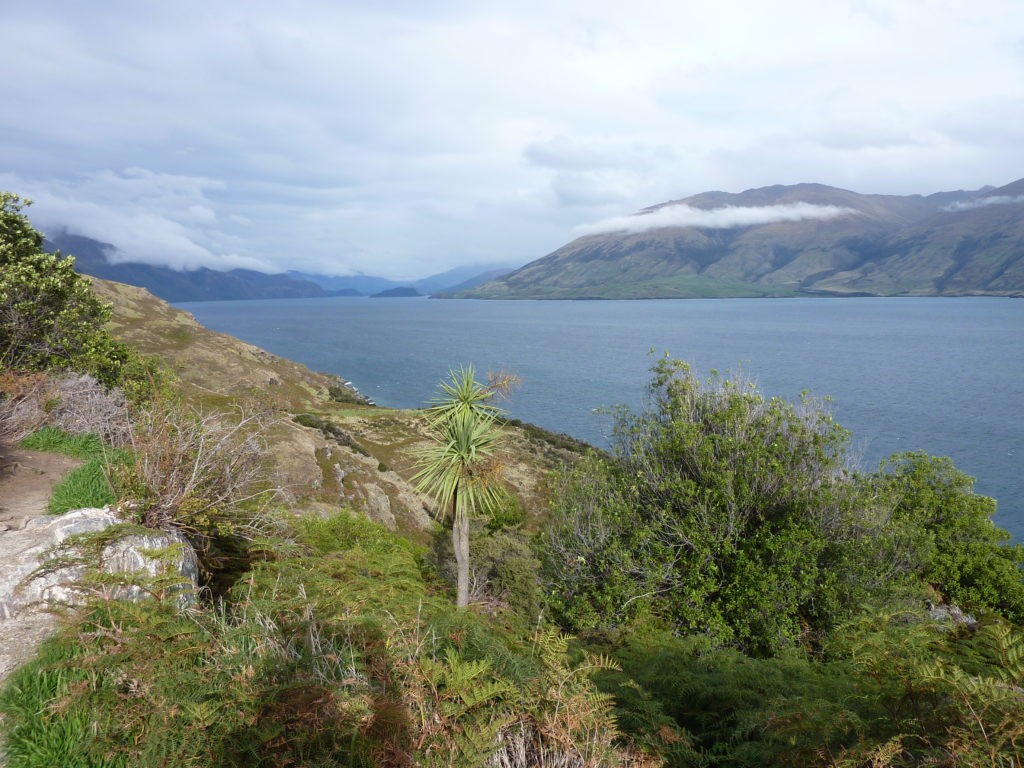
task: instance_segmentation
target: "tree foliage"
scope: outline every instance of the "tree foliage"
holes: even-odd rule
[[[0,367],[30,370],[73,370],[92,374],[107,387],[128,385],[129,394],[141,394],[145,381],[153,375],[152,367],[123,345],[114,341],[104,327],[111,314],[111,308],[93,294],[88,279],[74,272],[74,259],[43,251],[43,235],[33,228],[23,211],[30,202],[8,192],[0,192]]]
[[[469,520],[475,514],[486,513],[496,508],[505,495],[494,456],[503,436],[496,419],[503,412],[491,401],[511,386],[512,378],[505,377],[485,385],[477,381],[473,366],[450,371],[449,381],[442,382],[433,406],[427,410],[429,428],[433,441],[419,455],[420,470],[413,478],[418,490],[432,496],[437,503],[439,519],[451,518],[452,524],[452,541],[457,567],[457,605],[462,608],[469,603]]]
[[[618,411],[614,458],[594,456],[563,474],[553,523],[544,540],[545,581],[558,619],[574,630],[611,629],[646,623],[682,635],[700,635],[713,645],[730,644],[754,655],[770,655],[797,645],[815,645],[836,625],[853,617],[867,605],[882,606],[915,596],[923,600],[927,586],[969,608],[995,610],[1016,621],[1021,615],[1021,549],[1001,545],[1007,535],[992,524],[993,501],[973,494],[972,480],[954,469],[949,461],[910,453],[892,458],[881,473],[865,475],[849,467],[847,434],[821,404],[805,399],[796,404],[765,396],[737,377],[699,380],[684,363],[665,358],[654,366],[648,409],[641,413]]]

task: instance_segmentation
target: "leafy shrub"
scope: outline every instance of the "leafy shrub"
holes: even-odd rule
[[[921,566],[920,577],[935,587],[947,600],[971,610],[994,611],[1019,624],[1024,622],[1024,545],[1007,545],[1012,536],[992,522],[996,506],[994,500],[973,493],[974,479],[957,470],[950,459],[929,456],[922,451],[894,455],[883,463],[879,481],[880,490],[891,495],[895,521],[920,530]]]
[[[319,430],[326,439],[334,441],[341,445],[346,447],[363,456],[370,456],[369,452],[358,443],[346,432],[336,425],[321,416],[306,413],[297,415],[292,419],[301,426]]]
[[[346,386],[336,385],[332,385],[328,387],[328,395],[331,400],[344,404],[367,405],[367,399],[359,393],[355,392]]]
[[[531,629],[535,627],[542,612],[543,597],[538,582],[540,567],[529,536],[515,528],[496,527],[492,520],[471,522],[469,586],[471,603],[483,606],[491,612],[510,614],[519,628]],[[455,562],[448,530],[438,526],[433,539],[433,555],[439,573],[445,581],[455,584]]]
[[[665,359],[653,367],[649,410],[640,414],[618,411],[615,458],[592,456],[563,471],[552,524],[543,541],[546,580],[555,612],[568,628],[605,629],[646,621],[682,634],[697,632],[756,654],[769,654],[819,635],[870,600],[908,587],[906,576],[915,565],[904,562],[902,539],[877,536],[886,516],[875,504],[869,487],[847,468],[847,435],[819,404],[768,399],[740,379],[715,377],[702,384],[684,363]]]
[[[113,340],[105,326],[112,309],[93,294],[89,280],[75,272],[73,259],[43,252],[43,236],[31,226],[23,211],[30,202],[8,192],[0,192],[0,367],[32,371],[70,370],[92,374],[105,388],[120,387],[132,401],[148,400],[161,377],[156,361],[144,359],[125,345]]]

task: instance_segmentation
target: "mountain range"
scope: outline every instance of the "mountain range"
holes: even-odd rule
[[[741,193],[711,192],[664,203],[595,226],[589,233],[507,275],[474,288],[451,291],[447,297],[516,299],[655,298],[827,295],[931,296],[942,295],[1024,295],[1024,178],[1003,187],[910,196],[867,195],[819,184],[802,184],[751,189]]]
[[[65,231],[57,231],[47,236],[46,245],[48,250],[74,256],[76,271],[91,276],[145,288],[158,297],[171,302],[218,300],[364,296],[398,288],[411,288],[423,294],[467,289],[510,272],[512,268],[492,269],[482,265],[460,267],[415,281],[400,282],[381,277],[361,275],[337,277],[292,271],[287,273],[267,274],[253,270],[239,269],[220,271],[205,268],[182,270],[130,261],[111,262],[110,257],[117,251],[113,245]]]

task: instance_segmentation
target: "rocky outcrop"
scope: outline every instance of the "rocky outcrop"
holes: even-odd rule
[[[0,533],[0,680],[31,655],[39,644],[53,629],[54,619],[44,611],[52,603],[74,604],[82,601],[83,594],[78,584],[85,571],[85,565],[74,564],[59,568],[39,570],[53,550],[74,535],[97,533],[124,522],[111,509],[78,509],[63,515],[38,517],[28,520],[23,529]],[[181,590],[179,600],[184,604],[194,601],[194,590],[198,582],[198,562],[194,551],[181,534],[154,531],[120,536],[106,545],[98,558],[103,572],[156,576],[175,571],[180,578]],[[138,598],[142,592],[138,586],[111,587],[110,597]],[[155,550],[166,550],[177,546],[179,553],[169,558],[151,556]]]

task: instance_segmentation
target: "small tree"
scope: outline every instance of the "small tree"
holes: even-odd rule
[[[89,281],[75,272],[73,259],[43,252],[43,237],[32,226],[22,211],[30,202],[8,192],[0,192],[0,363],[6,367],[39,370],[69,368],[79,370],[95,369],[95,360],[104,358],[112,345],[104,326],[110,315],[110,307],[93,295]]]
[[[452,541],[457,567],[457,605],[462,608],[469,603],[469,520],[472,515],[493,511],[504,496],[495,455],[502,436],[496,420],[504,412],[490,401],[507,392],[515,380],[510,376],[500,376],[485,385],[476,381],[473,366],[449,371],[449,382],[442,381],[433,405],[427,411],[433,443],[419,453],[419,471],[413,478],[418,490],[432,496],[437,504],[437,515],[440,520],[452,518]]]

